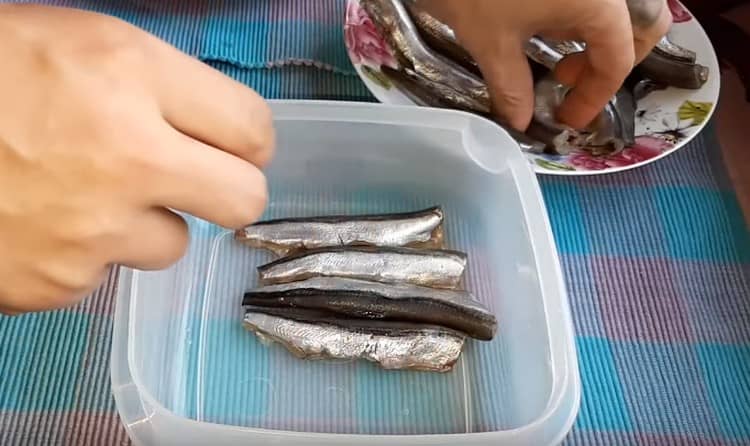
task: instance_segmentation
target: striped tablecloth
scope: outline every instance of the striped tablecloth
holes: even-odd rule
[[[750,445],[750,236],[727,177],[712,124],[691,145],[652,165],[622,174],[581,178],[542,177],[541,182],[559,248],[573,310],[583,385],[583,400],[579,416],[567,442],[572,445],[638,444],[643,445]],[[343,0],[150,1],[146,0],[60,0],[48,2],[106,12],[131,21],[258,90],[267,98],[305,98],[373,101],[349,63],[342,40]],[[114,277],[85,302],[69,310],[0,319],[0,445],[70,444],[75,445],[128,444],[128,440],[116,414],[109,383],[109,358],[113,307]]]

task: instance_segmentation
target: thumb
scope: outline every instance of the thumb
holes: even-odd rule
[[[484,78],[488,86],[492,103],[493,113],[501,122],[509,125],[519,131],[525,131],[531,120],[533,113],[533,82],[531,70],[519,39],[512,39],[508,37],[495,40],[496,44],[487,51],[480,52],[475,57]]]

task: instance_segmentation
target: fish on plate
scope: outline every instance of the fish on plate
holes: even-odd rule
[[[493,119],[490,108],[489,91],[474,60],[460,44],[451,28],[431,16],[420,3],[414,0],[359,0],[362,6],[394,51],[399,67],[381,67],[382,73],[419,105],[463,110]],[[522,133],[500,123],[518,143],[523,152],[565,154],[577,149],[585,149],[600,154],[613,154],[634,144],[636,101],[639,95],[653,90],[642,88],[635,92],[632,86],[641,84],[633,82],[623,86],[586,129],[573,129],[565,126],[555,120],[553,107],[557,107],[570,89],[564,86],[552,84],[548,72],[535,77],[535,91],[536,111],[528,130]],[[693,89],[701,88],[708,79],[708,68],[695,62],[695,53],[672,42],[668,36],[664,36],[648,56],[633,71],[643,80],[651,80],[650,84]],[[524,49],[534,72],[540,72],[538,65],[551,72],[561,59],[571,54],[585,50],[585,44],[573,41],[550,41],[533,35],[525,45]],[[632,17],[647,17],[654,2],[629,1],[627,6]]]
[[[388,283],[406,283],[437,288],[457,288],[462,278],[467,262],[467,254],[458,251],[441,249],[422,249],[399,247],[368,247],[358,246],[344,247],[339,246],[309,250],[287,256],[258,267],[261,285],[268,285],[293,282],[316,277],[338,277],[367,280]]]
[[[327,312],[341,317],[410,322],[442,326],[462,332],[471,337],[482,340],[491,340],[496,333],[497,323],[495,315],[468,292],[463,290],[439,289],[402,283],[390,284],[354,279],[335,277],[317,277],[301,281],[257,288],[245,293],[242,302],[243,306],[303,309]]]
[[[324,315],[297,314],[289,309],[267,308],[251,308],[246,309],[243,321],[245,328],[253,332],[262,340],[279,343],[294,355],[302,359],[367,360],[377,363],[384,369],[402,369],[437,372],[449,372],[459,359],[465,340],[465,335],[443,327],[359,319],[343,319]]]
[[[444,219],[444,213],[441,207],[437,206],[415,212],[384,214],[318,216],[312,217],[279,219],[257,222],[239,230],[234,234],[237,240],[251,247],[267,249],[282,257],[296,251],[328,247],[349,246],[405,247],[438,249],[442,247],[444,237],[442,224]]]
[[[678,88],[691,89],[699,89],[709,80],[709,70],[706,66],[690,61],[689,56],[681,52],[669,52],[661,50],[657,50],[651,52],[636,68],[637,72],[643,77],[658,83]]]
[[[551,73],[536,82],[535,92],[534,117],[527,131],[531,137],[543,141],[548,145],[554,147],[554,153],[566,154],[579,147],[602,148],[606,151],[609,147],[613,151],[619,151],[635,142],[635,113],[636,103],[634,95],[626,88],[621,88],[613,99],[608,102],[604,109],[586,129],[576,130],[558,123],[555,118],[555,113],[569,91],[569,87],[556,80]]]
[[[423,3],[416,0],[404,0],[403,3],[410,17],[413,21],[420,35],[424,40],[427,46],[436,50],[438,54],[444,55],[449,59],[459,64],[474,74],[480,77],[482,76],[478,66],[468,51],[458,43],[454,32],[450,27],[434,18],[424,7]]]

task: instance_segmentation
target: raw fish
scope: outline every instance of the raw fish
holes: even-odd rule
[[[258,267],[261,283],[265,285],[285,283],[317,277],[340,277],[376,281],[386,283],[407,283],[438,288],[454,288],[458,286],[466,267],[467,257],[464,253],[448,250],[426,250],[407,248],[334,247],[315,249],[288,256]]]
[[[346,318],[357,318],[411,322],[445,326],[482,340],[492,340],[498,324],[495,315],[482,305],[468,292],[461,290],[438,289],[405,284],[389,284],[353,279],[346,279],[335,277],[318,277],[302,281],[256,288],[244,294],[243,305],[248,306],[320,310]]]
[[[442,224],[444,216],[441,207],[433,207],[416,212],[387,214],[321,216],[304,218],[279,219],[260,222],[248,226],[236,232],[236,239],[252,247],[268,249],[279,255],[286,255],[295,251],[338,246],[369,246],[431,248],[441,248],[443,244],[443,233]]]

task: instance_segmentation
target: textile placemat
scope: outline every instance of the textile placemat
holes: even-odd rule
[[[727,176],[712,123],[686,147],[660,161],[632,171],[611,175],[575,178],[540,177],[562,263],[574,319],[584,395],[578,419],[566,442],[571,445],[750,445],[750,236]],[[153,33],[259,91],[264,97],[374,101],[350,66],[343,43],[344,0],[148,1],[59,0],[42,2],[91,9],[121,17]],[[129,443],[116,412],[109,384],[109,365],[115,274],[85,302],[69,310],[0,318],[0,445],[104,445]]]

